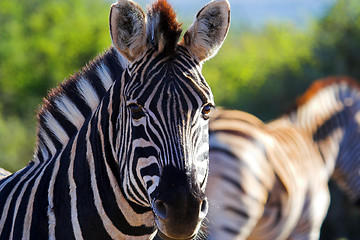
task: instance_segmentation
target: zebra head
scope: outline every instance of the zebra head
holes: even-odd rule
[[[123,86],[118,94],[120,98],[117,135],[117,153],[120,169],[120,184],[125,196],[133,204],[152,210],[154,223],[163,239],[191,239],[195,237],[208,210],[208,204],[204,193],[208,172],[208,153],[209,149],[208,128],[209,112],[214,105],[212,92],[201,73],[201,65],[203,61],[215,55],[225,39],[229,27],[230,15],[230,8],[227,0],[216,0],[209,3],[197,14],[196,19],[184,36],[182,42],[178,43],[181,32],[181,25],[177,22],[175,13],[165,0],[159,0],[153,4],[145,15],[138,5],[129,0],[121,0],[112,6],[110,16],[110,31],[113,44],[119,53],[131,62],[122,75]]]

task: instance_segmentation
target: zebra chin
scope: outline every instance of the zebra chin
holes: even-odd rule
[[[158,231],[158,235],[164,240],[173,240],[177,239],[186,240],[194,239],[196,237],[197,233],[196,233],[192,236],[188,238],[171,238],[166,235],[160,231]]]
[[[201,226],[202,221],[206,217],[208,210],[208,203],[204,193],[200,189],[199,185],[195,181],[196,179],[194,174],[187,174],[183,171],[167,165],[163,170],[159,186],[159,191],[157,196],[152,203],[152,208],[154,213],[156,226],[157,226],[159,235],[162,239],[168,240],[177,239],[191,239],[195,238]]]
[[[162,218],[163,216],[158,216],[164,213],[160,212],[155,213],[155,219],[156,225],[158,229],[158,235],[164,240],[173,240],[177,239],[180,240],[194,239],[197,235],[200,229],[202,221],[206,215],[206,213],[202,216],[204,217],[188,216],[190,217],[187,221],[181,216],[178,218],[174,216],[172,217],[165,216],[166,219]],[[161,205],[160,209],[163,207]],[[159,210],[155,210],[155,212],[157,211]],[[202,213],[198,214],[202,215]]]

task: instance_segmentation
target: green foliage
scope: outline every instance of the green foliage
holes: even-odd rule
[[[1,167],[7,170],[12,172],[17,170],[21,167],[23,167],[25,163],[29,162],[33,153],[35,134],[34,128],[29,128],[21,121],[17,118],[13,117],[6,119],[0,116],[0,150],[1,152],[0,157],[0,161]]]
[[[341,74],[345,74],[360,78],[360,67],[359,69],[360,55],[359,46],[360,40],[360,1],[352,0],[339,0],[328,12],[324,18],[318,23],[316,30],[316,44],[314,51],[317,57],[319,64],[319,70],[325,73],[337,75]]]
[[[268,119],[277,116],[282,109],[281,103],[293,96],[287,93],[289,85],[306,85],[309,81],[303,80],[304,65],[314,66],[312,50],[313,40],[312,35],[307,32],[303,32],[290,25],[275,26],[270,25],[259,32],[253,32],[249,31],[236,35],[230,35],[216,57],[204,65],[204,74],[213,90],[215,96],[215,100],[218,105],[245,110],[263,118]],[[269,103],[273,106],[269,109]],[[288,76],[284,76],[286,71]]]
[[[0,1],[0,34],[1,38],[0,49],[0,101],[3,106],[3,113],[29,118],[29,113],[33,115],[33,110],[38,103],[40,98],[46,95],[46,91],[73,72],[81,67],[89,60],[111,43],[108,34],[108,20],[109,4],[103,1],[91,0],[65,0],[61,1],[51,0],[40,1],[30,0],[26,1],[16,0]]]

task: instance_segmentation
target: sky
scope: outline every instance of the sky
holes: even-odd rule
[[[322,16],[330,6],[334,4],[336,0],[229,0],[231,6],[232,14],[231,12],[232,22],[235,25],[241,23],[245,24],[251,27],[260,27],[269,22],[290,22],[301,27],[306,27],[311,19],[317,18]],[[199,9],[200,10],[210,0],[167,0],[173,5],[179,16],[180,20],[192,17],[193,19]],[[134,0],[143,7],[150,4],[153,0]]]

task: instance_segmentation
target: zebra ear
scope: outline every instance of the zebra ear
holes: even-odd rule
[[[229,28],[230,22],[230,3],[226,0],[214,0],[201,9],[197,15],[196,19],[185,34],[180,44],[186,47],[192,53],[194,57],[201,61],[207,60],[208,59],[215,55],[225,39]]]
[[[120,0],[111,6],[110,17],[109,21],[110,27],[110,33],[113,44],[120,54],[124,55],[128,60],[132,61],[139,57],[145,51],[146,45],[146,28],[145,15],[141,9],[137,4],[130,0]]]

